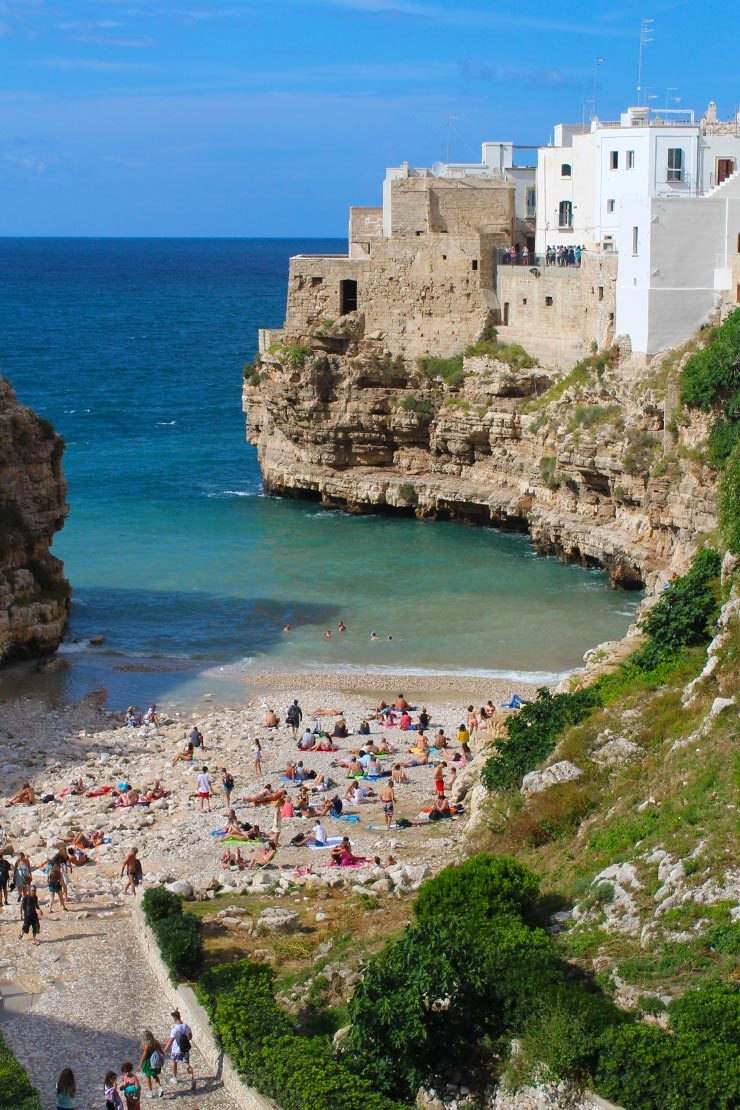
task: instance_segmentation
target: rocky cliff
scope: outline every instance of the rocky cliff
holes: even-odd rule
[[[716,526],[713,474],[702,462],[701,447],[707,432],[701,420],[677,414],[675,381],[682,362],[682,351],[646,366],[615,350],[583,360],[567,376],[537,364],[520,349],[484,340],[465,358],[411,362],[389,356],[362,335],[362,320],[345,320],[341,334],[314,332],[297,343],[273,345],[245,375],[244,400],[248,418],[248,438],[257,448],[267,492],[319,498],[324,504],[354,511],[395,510],[423,517],[456,518],[529,532],[537,550],[589,565],[604,565],[614,585],[637,586],[671,567],[680,568],[687,543]]]
[[[64,442],[51,425],[28,408],[19,404],[9,383],[0,377],[0,663],[12,658],[45,654],[55,650],[61,639],[69,611],[70,587],[64,576],[62,562],[48,552],[55,533],[62,527],[67,512],[66,487],[61,466]]]

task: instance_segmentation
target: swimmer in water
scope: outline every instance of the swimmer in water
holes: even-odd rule
[[[331,630],[327,629],[324,633],[324,638],[329,639],[332,635]]]
[[[346,630],[346,626],[343,621],[340,621],[338,625],[338,631],[343,634]]]
[[[389,640],[387,641],[392,641],[393,637],[390,633],[387,638]]]
[[[377,632],[374,630],[372,630],[370,636],[370,640],[372,641],[377,640]]]
[[[292,627],[290,623],[286,623],[283,628],[283,633],[288,633],[292,631]]]

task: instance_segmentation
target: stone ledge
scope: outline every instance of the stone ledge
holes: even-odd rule
[[[219,1079],[239,1110],[279,1110],[276,1104],[260,1095],[257,1091],[243,1083],[233,1065],[216,1043],[206,1012],[199,1002],[192,988],[186,984],[173,985],[160,954],[154,934],[146,923],[143,912],[137,902],[132,904],[131,922],[153,976],[170,1004],[171,1009],[178,1009],[192,1029],[194,1044]]]

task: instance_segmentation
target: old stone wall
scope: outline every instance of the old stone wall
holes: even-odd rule
[[[617,256],[607,254],[585,254],[580,267],[498,265],[496,284],[502,320],[507,326],[502,329],[502,338],[526,342],[530,339],[548,340],[553,343],[570,342],[582,353],[586,353],[594,341],[599,349],[610,346],[614,338]]]
[[[367,257],[370,252],[370,240],[382,237],[383,233],[383,207],[351,207],[349,222],[349,257]]]
[[[64,443],[48,422],[40,419],[32,410],[19,404],[8,382],[0,377],[0,663],[14,657],[41,655],[55,650],[61,639],[68,615],[70,588],[64,576],[62,563],[49,552],[55,532],[62,527],[68,508],[66,504],[66,484],[60,467]]]
[[[342,311],[342,282],[349,280],[357,282],[357,310],[364,316],[364,336],[390,352],[412,358],[427,354],[449,355],[461,350],[479,336],[497,305],[493,284],[494,236],[480,235],[465,237],[439,233],[411,239],[372,239],[369,258],[301,256],[291,260],[287,311],[284,337],[286,343],[297,342],[319,327],[336,322]]]
[[[407,177],[392,180],[390,193],[391,213],[391,237],[415,236],[429,232],[438,232],[462,236],[483,232],[499,236],[499,245],[510,243],[514,217],[514,183],[504,178],[478,178],[467,180]]]

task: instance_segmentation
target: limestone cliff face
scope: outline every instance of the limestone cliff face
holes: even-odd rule
[[[334,353],[313,336],[309,348],[279,348],[263,355],[258,369],[245,380],[244,400],[248,418],[248,439],[256,445],[267,492],[320,498],[324,504],[359,511],[390,509],[431,517],[464,519],[529,532],[537,550],[589,565],[604,565],[614,585],[638,586],[672,565],[679,567],[684,549],[697,535],[715,527],[715,495],[710,473],[695,457],[705,429],[699,423],[664,429],[667,398],[676,393],[662,368],[637,368],[615,357],[574,372],[567,378],[538,366],[520,370],[490,357],[465,358],[463,383],[451,385],[422,373],[414,364],[373,351],[367,343],[350,343],[345,353]]]
[[[63,442],[48,422],[41,419],[30,409],[19,404],[10,385],[0,377],[0,663],[12,658],[45,654],[56,649],[61,639],[69,611],[70,587],[64,576],[62,562],[48,552],[54,533],[62,527],[67,512],[66,487],[61,467]]]

